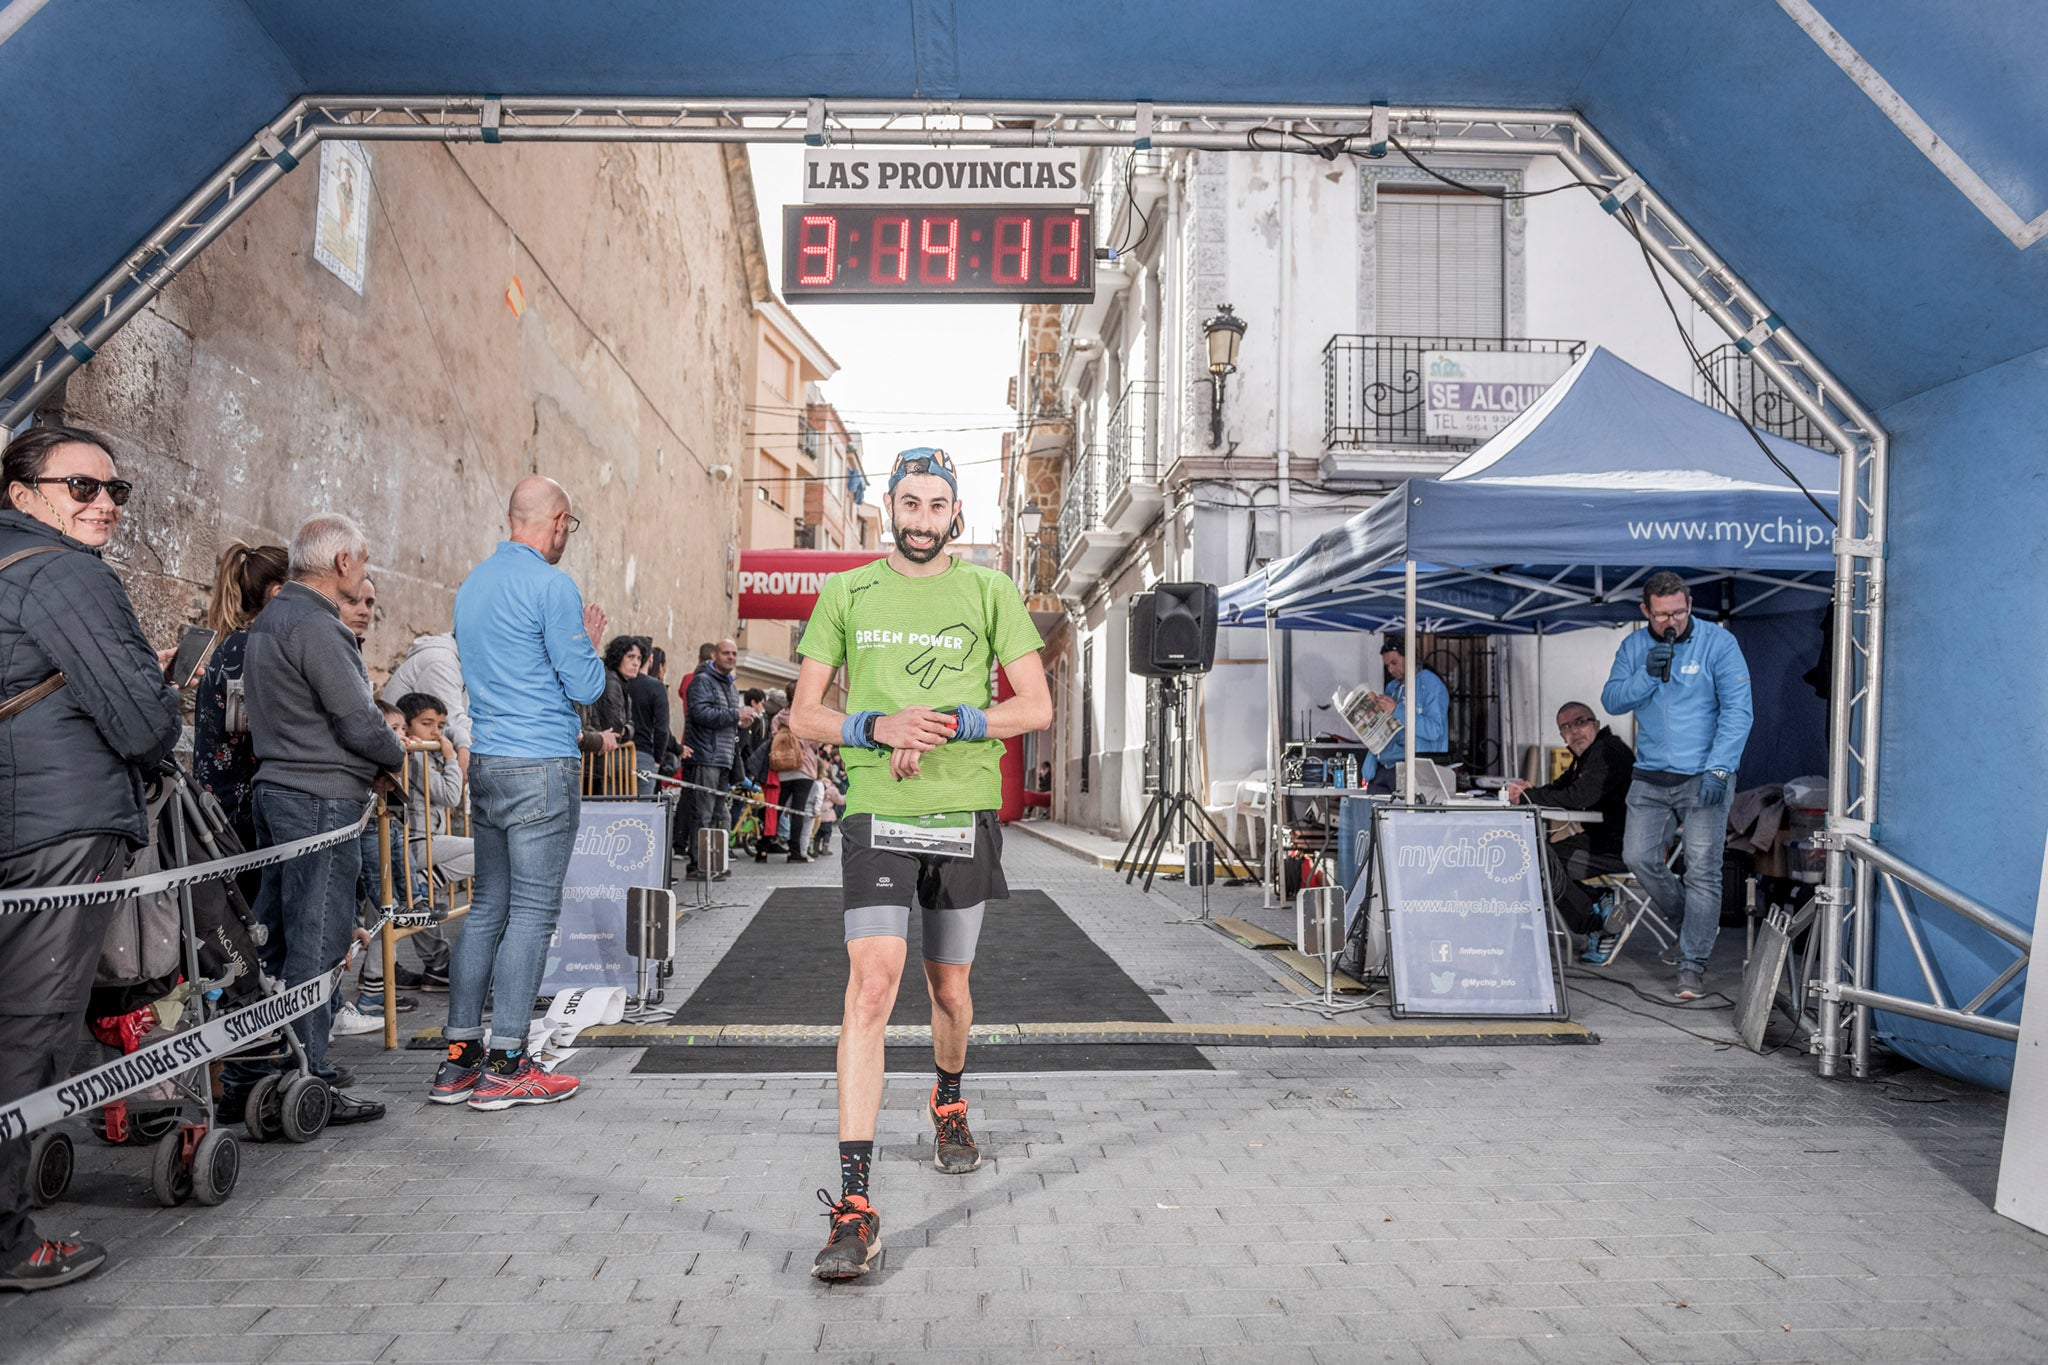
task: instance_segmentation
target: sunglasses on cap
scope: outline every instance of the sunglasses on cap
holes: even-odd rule
[[[132,482],[120,479],[103,480],[87,475],[37,477],[18,481],[33,485],[62,483],[74,501],[81,506],[91,504],[103,488],[115,506],[125,506],[133,490]]]
[[[898,457],[889,481],[890,492],[903,478],[913,475],[932,474],[944,479],[957,490],[957,477],[954,463],[945,451],[933,448],[921,448],[905,452]]]

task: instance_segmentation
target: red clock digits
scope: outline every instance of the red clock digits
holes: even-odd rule
[[[953,284],[958,276],[959,223],[958,217],[926,217],[921,220],[921,234],[919,260],[919,281],[926,284]]]
[[[1079,217],[1074,215],[1048,217],[1043,224],[1042,283],[1049,285],[1069,285],[1079,283],[1081,267],[1081,230]]]
[[[828,286],[833,283],[836,272],[837,217],[829,215],[805,215],[802,220],[799,244],[799,284],[810,286]]]
[[[874,283],[908,283],[910,220],[906,217],[892,217],[879,217],[874,220],[874,246],[871,253],[870,278]]]
[[[1024,285],[1030,282],[1032,223],[1027,215],[1000,215],[994,219],[994,252],[992,278],[997,285]]]

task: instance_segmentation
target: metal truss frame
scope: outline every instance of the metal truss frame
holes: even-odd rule
[[[1831,441],[1841,455],[1836,571],[1827,877],[1820,891],[1822,941],[1814,1038],[1821,1075],[1868,1070],[1873,1005],[2001,1036],[2010,1027],[1943,1004],[1939,990],[1925,1006],[1872,991],[1873,920],[1879,883],[1895,898],[1900,880],[1954,909],[1962,899],[1878,849],[1877,766],[1883,648],[1887,437],[1874,420],[1768,306],[1577,113],[1376,105],[1350,107],[1180,103],[501,97],[472,96],[310,97],[296,101],[266,125],[0,375],[0,422],[11,426],[88,360],[260,196],[327,139],[391,142],[776,143],[853,146],[1151,147],[1385,156],[1396,142],[1415,155],[1553,156],[1636,236],[1650,256]]]

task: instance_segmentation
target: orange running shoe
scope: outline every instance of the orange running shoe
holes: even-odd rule
[[[982,1155],[971,1133],[967,1120],[968,1105],[964,1099],[941,1106],[937,1101],[937,1088],[936,1084],[928,1098],[928,1116],[933,1126],[935,1141],[934,1167],[942,1173],[957,1174],[970,1172],[978,1168],[982,1161]]]
[[[879,1233],[880,1219],[867,1198],[859,1195],[847,1195],[835,1203],[824,1189],[818,1189],[818,1198],[825,1204],[830,1223],[828,1240],[815,1259],[811,1272],[814,1277],[828,1281],[841,1281],[861,1277],[872,1268],[881,1249]]]

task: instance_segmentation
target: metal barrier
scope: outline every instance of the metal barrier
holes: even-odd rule
[[[1848,1007],[1856,1074],[1866,1071],[1873,1009],[2017,1042],[2019,1025],[1978,1013],[2030,964],[2032,933],[1972,898],[1915,867],[1858,833],[1830,835],[1834,850],[1852,863],[1857,909],[1827,917],[1823,931],[1837,935],[1822,956],[1822,976],[1809,987],[1821,1003],[1820,1044],[1840,1048],[1841,1008]],[[2017,957],[1964,1005],[1953,1005],[1939,982],[1902,886],[1917,892],[2017,949]],[[1884,893],[1910,946],[1930,999],[1922,1001],[1873,989],[1871,960],[1875,926],[1871,879]],[[1850,952],[1843,955],[1838,935],[1844,928],[1854,941]]]
[[[418,790],[422,813],[422,860],[429,918],[426,923],[413,922],[418,916],[397,914],[394,862],[404,879],[407,908],[412,909],[415,880],[409,827],[403,819],[394,825],[387,800],[380,794],[376,803],[383,927],[380,937],[384,990],[383,1028],[386,1051],[398,1047],[396,949],[400,940],[465,917],[474,902],[474,877],[438,878],[434,860],[435,811],[432,794],[432,755],[442,751],[438,743],[407,739],[405,771],[407,793],[413,791],[414,758],[418,758]],[[463,798],[455,807],[442,807],[442,833],[455,834],[458,815],[462,837],[472,837],[465,780]],[[432,907],[444,883],[449,913],[437,922],[431,918]]]
[[[582,795],[592,797],[635,797],[641,795],[636,746],[629,742],[625,742],[606,752],[587,752],[583,755],[582,774]]]

